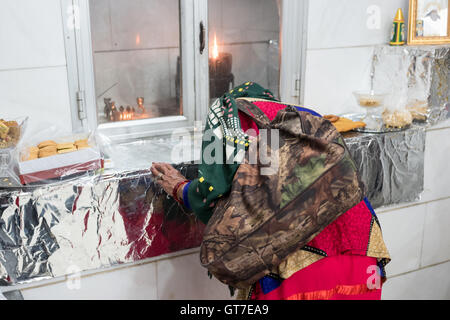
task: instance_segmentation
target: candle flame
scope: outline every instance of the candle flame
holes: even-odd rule
[[[137,34],[136,37],[136,45],[140,45],[141,39],[140,38],[140,34]]]
[[[218,50],[216,34],[214,36],[214,41],[212,53],[212,57],[215,59],[217,59],[219,55],[219,50]]]

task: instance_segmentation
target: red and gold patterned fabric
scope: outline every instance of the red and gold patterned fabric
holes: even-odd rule
[[[260,300],[371,300],[379,300],[381,297],[381,282],[376,271],[372,266],[377,264],[376,258],[364,256],[344,255],[337,255],[339,256],[327,257],[309,266],[298,271],[287,279],[281,282],[281,285],[267,293],[264,293],[259,282],[251,293],[251,299]]]

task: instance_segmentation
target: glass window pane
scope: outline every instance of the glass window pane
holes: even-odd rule
[[[210,99],[218,98],[233,87],[248,81],[253,81],[272,91],[277,97],[279,92],[279,48],[280,20],[279,16],[280,0],[208,0],[209,40],[209,55]]]
[[[94,62],[96,97],[99,124],[108,122],[134,120],[178,115],[182,115],[180,81],[181,76],[180,57],[179,0],[90,0],[91,31]]]

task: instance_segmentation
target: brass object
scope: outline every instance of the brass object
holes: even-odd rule
[[[142,112],[143,113],[145,113],[144,100],[144,98],[142,97],[138,97],[137,99],[138,107]]]

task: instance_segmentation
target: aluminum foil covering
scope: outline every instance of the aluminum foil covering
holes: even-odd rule
[[[445,119],[449,115],[448,111],[450,99],[450,45],[430,46],[393,46],[383,45],[375,48],[374,55],[374,91],[390,93],[391,94],[387,107],[395,109],[400,109],[409,106],[425,106],[428,110],[422,115],[426,117],[429,124],[434,124]]]
[[[54,186],[0,193],[0,285],[9,285],[50,278],[81,271],[106,267],[140,260],[198,246],[200,242],[204,225],[196,219],[193,213],[187,211],[167,196],[153,181],[149,170],[111,175],[95,180],[78,180]],[[195,178],[196,168],[191,165],[177,166],[186,177]]]
[[[424,126],[414,126],[409,129],[397,132],[390,132],[382,134],[370,134],[352,133],[346,134],[346,143],[358,167],[360,176],[366,187],[367,196],[374,208],[382,206],[414,201],[418,200],[423,190],[424,180],[424,157],[426,132]]]
[[[171,141],[159,141],[156,148],[155,141],[143,141],[119,146],[110,152],[131,155],[138,146],[140,159],[136,166],[145,170],[131,171],[116,169],[96,178],[85,177],[49,185],[0,191],[0,285],[11,285],[41,280],[93,269],[98,269],[141,260],[199,246],[201,242],[204,225],[190,212],[177,203],[154,183],[150,172],[144,169],[154,158],[154,150],[169,150],[171,145],[177,144],[176,140]],[[425,130],[419,126],[405,131],[381,134],[349,133],[345,138],[368,190],[368,196],[374,207],[417,199],[423,188],[423,168],[425,137]],[[189,180],[197,176],[197,166],[191,162],[176,166]],[[132,157],[121,156],[113,160],[119,168],[132,166]]]

